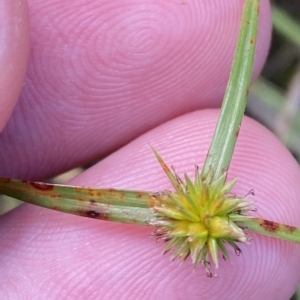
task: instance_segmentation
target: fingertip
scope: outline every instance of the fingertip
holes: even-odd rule
[[[88,164],[94,159],[108,154],[129,142],[138,136],[166,121],[182,114],[202,108],[219,106],[225,90],[231,67],[244,0],[222,1],[218,0],[166,1],[152,1],[126,0],[110,1],[100,0],[88,1],[81,11],[81,7],[84,1],[72,1],[48,0],[46,5],[41,0],[31,0],[30,5],[32,48],[26,83],[21,95],[19,104],[12,118],[0,140],[0,160],[2,176],[29,179],[48,178],[82,164]],[[260,71],[268,51],[270,36],[270,9],[268,0],[262,0],[259,33],[254,71],[255,77]],[[11,135],[19,138],[12,139]]]
[[[72,183],[78,184],[82,183],[94,186],[137,189],[156,191],[171,189],[171,185],[151,152],[149,141],[169,165],[173,165],[180,176],[185,172],[193,176],[194,164],[202,166],[205,158],[218,116],[220,110],[204,110],[185,115],[166,123],[147,133],[93,167],[73,180]],[[236,258],[234,251],[230,251],[232,262],[225,262],[221,261],[217,280],[206,280],[202,266],[193,274],[190,261],[180,268],[174,263],[165,262],[166,257],[161,258],[168,274],[153,273],[153,284],[164,281],[170,295],[174,296],[179,294],[178,287],[185,288],[189,286],[189,292],[184,295],[190,300],[197,295],[207,295],[207,299],[230,298],[235,294],[237,299],[288,299],[296,289],[299,279],[300,247],[295,244],[248,232],[252,240],[250,245],[241,245],[244,254]],[[229,179],[239,177],[233,193],[245,196],[251,189],[255,189],[255,196],[249,196],[249,200],[253,200],[257,209],[255,216],[291,225],[300,227],[299,213],[300,209],[300,204],[298,200],[300,196],[300,173],[298,164],[287,150],[271,132],[253,120],[244,118],[237,145],[228,175]],[[156,252],[153,259],[148,258],[149,264],[155,264],[154,260],[159,259]],[[282,286],[280,292],[273,288],[277,286]],[[137,257],[136,260],[143,260],[143,257]],[[167,292],[161,288],[160,293]]]
[[[1,67],[0,76],[0,105],[1,109],[0,116],[0,132],[2,131],[11,114],[20,94],[23,85],[27,63],[29,48],[29,23],[26,0],[16,1],[7,0],[0,2],[0,16],[1,20],[0,33],[0,38],[1,42],[0,47],[0,63]]]
[[[3,217],[1,227],[0,255],[5,258],[6,265],[0,264],[0,268],[4,270],[9,262],[10,277],[16,282],[26,273],[18,288],[22,287],[23,294],[28,296],[41,293],[55,297],[63,293],[79,295],[87,299],[93,292],[99,298],[119,298],[121,291],[123,299],[132,299],[133,295],[138,299],[198,299],[202,297],[206,299],[289,299],[298,284],[299,276],[300,250],[298,245],[249,233],[253,239],[250,245],[242,245],[243,254],[238,257],[229,249],[232,261],[221,261],[218,271],[218,278],[207,278],[201,265],[193,272],[193,266],[189,260],[181,266],[176,262],[171,262],[169,254],[161,256],[165,244],[157,243],[149,237],[151,229],[80,218],[27,205]],[[156,160],[149,145],[153,145],[167,163],[174,166],[179,176],[186,172],[192,177],[195,163],[202,167],[220,110],[204,110],[185,115],[168,122],[145,134],[75,178],[69,183],[84,186],[158,191],[171,189],[171,185]],[[234,192],[244,196],[252,187],[256,192],[255,199],[259,214],[273,220],[299,226],[299,218],[300,174],[297,164],[289,153],[271,133],[253,120],[245,117],[241,130],[237,146],[228,177],[239,177]],[[8,278],[2,275],[1,281],[7,292]],[[49,286],[49,282],[54,282],[60,288],[53,291]],[[8,295],[16,295],[16,287],[13,288]],[[40,283],[33,287],[29,283],[33,281]]]

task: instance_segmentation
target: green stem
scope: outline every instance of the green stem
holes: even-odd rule
[[[220,177],[222,173],[228,169],[232,157],[246,105],[249,85],[250,85],[255,49],[258,22],[259,6],[259,0],[248,0],[245,5],[243,13],[241,28],[231,72],[220,114],[213,138],[206,159],[201,176],[206,176],[211,168],[214,170],[214,178]]]
[[[162,200],[163,195],[149,192],[93,188],[87,187],[68,186],[35,182],[20,180],[0,178],[0,193],[13,197],[28,203],[33,204],[50,209],[90,218],[131,224],[150,225],[157,219],[152,209],[154,206]],[[300,243],[300,228],[282,224],[258,218],[254,218],[244,221],[238,222],[240,226],[245,228],[250,231],[296,243]]]
[[[144,225],[149,225],[155,218],[152,208],[155,204],[158,198],[155,194],[149,192],[93,188],[60,185],[20,180],[0,178],[0,193],[20,200],[28,203],[33,204],[50,209],[76,215],[97,219],[125,223]]]
[[[246,221],[240,222],[241,227],[244,227],[249,230],[254,232],[272,237],[284,240],[295,243],[300,243],[300,228],[297,228],[292,226],[286,225],[271,221],[258,218],[253,218]]]

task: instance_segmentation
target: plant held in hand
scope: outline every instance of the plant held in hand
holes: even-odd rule
[[[216,130],[202,171],[196,166],[194,181],[185,175],[184,181],[168,167],[156,151],[154,152],[160,164],[172,183],[175,191],[149,192],[79,187],[0,178],[0,193],[40,206],[81,216],[104,220],[154,226],[154,236],[168,242],[165,251],[173,250],[173,258],[179,258],[182,262],[190,255],[195,267],[200,263],[205,266],[207,276],[212,277],[211,264],[211,258],[217,269],[219,252],[225,259],[229,259],[228,246],[232,247],[238,255],[241,251],[237,243],[248,243],[249,239],[245,230],[252,231],[298,243],[300,242],[300,229],[253,217],[247,214],[251,209],[252,203],[246,200],[245,196],[240,197],[230,193],[236,181],[226,182],[227,172],[234,150],[245,108],[251,77],[257,31],[259,8],[259,0],[247,0],[245,3],[240,33],[232,69]]]

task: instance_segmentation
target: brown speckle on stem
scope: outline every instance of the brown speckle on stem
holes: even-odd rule
[[[9,183],[11,180],[12,179],[6,178],[1,178],[1,181],[5,183]],[[23,182],[23,181],[22,180],[22,182]]]
[[[250,44],[253,45],[254,45],[256,40],[254,39],[256,38],[252,38],[251,40],[250,38]]]
[[[115,189],[113,188],[109,188],[107,191],[113,195],[113,196],[119,200],[124,200],[125,198],[124,194],[120,193]]]
[[[293,226],[288,225],[284,225],[284,228],[289,232],[294,232],[297,228]]]
[[[88,209],[86,210],[80,209],[76,211],[75,210],[74,214],[85,217],[96,219],[105,220],[109,219],[109,212],[105,211],[102,211],[98,209]]]
[[[91,218],[100,219],[104,220],[102,219],[108,219],[109,214],[105,212],[101,212],[93,210],[89,210],[85,212],[85,216]]]
[[[260,224],[265,230],[272,232],[274,232],[278,231],[279,227],[279,224],[275,222],[266,220],[262,220],[264,221]]]
[[[48,191],[53,189],[54,188],[53,185],[49,185],[45,183],[29,182],[29,184],[33,187],[38,190],[44,191]]]
[[[99,215],[99,213],[95,211],[91,210],[90,210],[88,211],[87,212],[87,216],[93,218],[97,218]]]
[[[94,196],[94,192],[93,189],[89,189],[88,192],[89,196],[93,197]]]

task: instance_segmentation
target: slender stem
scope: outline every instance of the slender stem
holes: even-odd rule
[[[259,8],[259,0],[247,0],[244,8],[240,33],[230,76],[217,125],[215,131],[211,145],[206,158],[202,173],[202,176],[206,176],[211,167],[214,171],[214,178],[220,177],[222,173],[228,169],[233,153],[246,105],[248,90],[250,84],[254,57],[257,31]]]
[[[20,180],[0,178],[0,193],[23,201],[28,203],[33,204],[50,209],[76,215],[97,219],[117,222],[143,225],[147,225],[155,219],[154,213],[151,209],[158,200],[158,196],[150,192],[122,190],[93,188],[86,187],[68,186]]]
[[[297,228],[292,226],[286,225],[271,221],[258,218],[253,218],[246,221],[240,222],[240,225],[248,230],[255,232],[272,237],[296,243],[300,243],[300,228]]]

